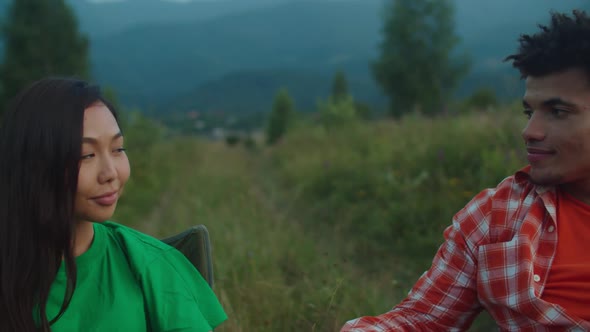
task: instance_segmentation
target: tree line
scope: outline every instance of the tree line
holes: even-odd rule
[[[453,4],[451,0],[390,0],[386,4],[379,55],[369,66],[374,77],[390,100],[389,114],[397,117],[416,110],[424,114],[436,114],[445,110],[459,81],[468,72],[469,64],[467,56],[458,54],[456,48],[459,41],[455,33]],[[80,32],[75,13],[64,0],[14,0],[10,5],[1,31],[4,44],[3,61],[0,65],[0,104],[3,110],[5,103],[25,86],[42,77],[49,76],[74,76],[84,79],[92,80],[88,47],[89,39]],[[342,83],[346,81],[343,73],[336,73],[333,90],[340,83],[341,92],[332,93],[331,99],[323,108],[328,115],[334,111],[334,105],[340,105],[339,109],[348,107],[349,116],[363,107],[349,98],[350,94]],[[282,126],[279,113],[290,113],[283,111],[294,106],[284,89],[278,93],[273,108],[282,110],[270,112],[269,122],[277,123],[276,128],[266,130],[270,141],[274,141]]]

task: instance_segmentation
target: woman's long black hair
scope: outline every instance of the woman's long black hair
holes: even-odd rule
[[[63,314],[70,302],[76,285],[76,267],[73,255],[73,243],[76,225],[74,214],[74,201],[77,189],[78,172],[81,152],[84,110],[97,101],[104,101],[98,87],[79,80],[60,78],[48,78],[36,82],[19,94],[10,104],[0,124],[0,332],[17,332],[50,331],[50,325]],[[47,317],[46,305],[50,290],[62,260],[66,263],[67,286],[62,307],[57,317]]]

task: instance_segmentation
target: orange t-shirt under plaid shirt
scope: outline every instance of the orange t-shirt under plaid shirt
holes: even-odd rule
[[[562,190],[557,190],[557,210],[558,240],[556,252],[548,277],[542,299],[548,302],[557,304],[562,306],[568,314],[590,321],[590,206],[578,200]]]
[[[487,310],[502,331],[590,331],[590,323],[577,316],[577,311],[544,300],[544,290],[550,277],[549,287],[559,286],[557,273],[550,274],[557,250],[559,228],[563,223],[557,223],[556,188],[534,185],[529,180],[528,172],[531,168],[527,167],[502,181],[496,188],[487,189],[479,193],[460,211],[453,217],[452,224],[444,231],[445,241],[438,250],[430,269],[421,276],[404,301],[389,311],[378,316],[361,317],[350,321],[342,328],[342,332],[429,331],[465,331],[482,310]]]

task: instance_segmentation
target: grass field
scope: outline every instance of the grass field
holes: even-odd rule
[[[429,262],[442,239],[441,231],[456,211],[476,192],[511,174],[522,162],[517,153],[518,126],[522,123],[503,113],[437,120],[409,119],[400,123],[361,124],[327,133],[320,128],[302,128],[292,133],[278,146],[253,150],[189,138],[161,139],[134,156],[140,161],[139,180],[132,180],[115,216],[116,220],[158,237],[174,234],[194,224],[206,224],[211,234],[216,280],[215,289],[230,318],[217,331],[337,331],[346,320],[363,315],[375,315],[386,311],[401,300]],[[485,319],[475,324],[471,331],[488,331],[494,325]],[[133,178],[134,154],[130,151]]]

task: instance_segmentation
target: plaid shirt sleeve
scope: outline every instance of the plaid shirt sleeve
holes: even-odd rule
[[[381,315],[373,317],[361,317],[347,322],[340,332],[428,331],[464,331],[470,326],[473,320],[482,309],[477,297],[476,284],[477,265],[476,248],[471,240],[484,237],[491,217],[492,198],[494,190],[489,189],[481,192],[454,217],[452,225],[444,231],[445,241],[439,249],[433,261],[431,268],[421,276],[404,301],[390,311]]]

